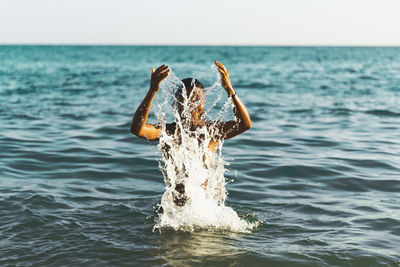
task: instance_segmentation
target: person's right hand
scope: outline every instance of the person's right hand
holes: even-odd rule
[[[155,71],[153,67],[152,69],[150,89],[151,90],[155,93],[159,90],[159,88],[161,81],[165,79],[165,78],[169,76],[170,70],[165,64],[161,66],[156,69]]]

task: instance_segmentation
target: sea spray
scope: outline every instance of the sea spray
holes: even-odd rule
[[[158,164],[163,174],[166,190],[163,195],[159,209],[159,217],[155,229],[172,228],[176,230],[194,231],[203,229],[214,230],[226,230],[240,232],[246,232],[256,226],[240,218],[232,208],[225,206],[227,194],[226,190],[225,167],[228,163],[224,161],[222,154],[223,139],[218,139],[220,126],[232,103],[228,97],[213,119],[211,110],[217,108],[217,103],[221,101],[224,91],[218,79],[211,87],[205,88],[204,98],[217,90],[217,96],[210,107],[203,113],[202,119],[208,123],[193,129],[185,118],[190,118],[192,110],[198,104],[190,100],[194,90],[187,97],[186,89],[181,81],[171,70],[169,77],[161,83],[159,95],[163,98],[156,114],[162,131],[158,147],[162,155],[162,160]],[[167,128],[167,121],[168,109],[173,112],[175,128],[173,132]],[[178,110],[177,99],[175,93],[180,86],[182,90],[183,101],[180,105],[184,109]]]

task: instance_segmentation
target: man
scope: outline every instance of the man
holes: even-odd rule
[[[190,78],[182,80],[182,85],[177,91],[175,95],[177,108],[179,114],[174,123],[167,123],[165,126],[166,134],[176,137],[176,143],[182,142],[179,131],[183,131],[177,125],[177,121],[185,126],[189,134],[193,133],[193,137],[199,139],[199,143],[203,139],[201,135],[196,135],[196,130],[200,128],[206,127],[212,137],[211,141],[208,144],[208,149],[214,153],[217,151],[219,141],[229,139],[248,130],[251,126],[251,120],[245,107],[232,87],[227,69],[220,63],[216,61],[214,62],[220,74],[222,86],[226,91],[229,97],[231,97],[234,105],[233,112],[236,120],[224,122],[212,122],[205,120],[203,113],[205,101],[204,87],[198,80]],[[160,125],[147,124],[147,120],[151,105],[154,98],[159,89],[160,84],[170,73],[168,66],[162,65],[156,70],[152,69],[150,88],[144,99],[134,114],[130,132],[140,137],[150,140],[158,140],[163,131]],[[179,183],[175,185],[176,196],[174,196],[174,201],[177,206],[184,206],[187,200],[184,183]],[[207,177],[202,185],[206,191],[208,180]],[[164,147],[164,153],[168,155],[169,147]]]

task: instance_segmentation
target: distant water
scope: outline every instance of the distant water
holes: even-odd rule
[[[1,46],[0,55],[0,265],[83,265],[135,265],[267,266],[400,266],[400,48],[270,47],[125,47]],[[226,173],[228,196],[225,203],[248,222],[260,222],[260,226],[249,233],[237,233],[226,231],[205,231],[189,232],[170,230],[152,232],[157,220],[156,208],[166,187],[157,163],[162,158],[155,144],[132,136],[129,131],[132,115],[148,90],[151,68],[167,63],[180,78],[197,77],[208,87],[214,81],[209,69],[213,60],[222,61],[230,72],[233,86],[247,107],[252,119],[252,130],[224,143],[222,156],[230,164]],[[149,120],[157,121],[153,114]]]

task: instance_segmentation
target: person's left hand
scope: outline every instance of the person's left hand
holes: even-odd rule
[[[217,61],[213,61],[216,66],[220,74],[221,80],[222,85],[229,95],[232,95],[234,92],[231,84],[228,70],[225,68],[223,64]]]

